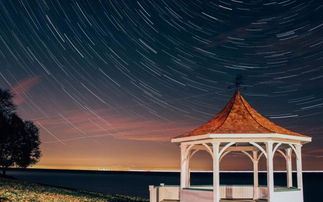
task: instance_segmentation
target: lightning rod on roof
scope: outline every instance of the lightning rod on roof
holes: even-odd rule
[[[238,74],[235,79],[235,87],[236,91],[239,91],[240,90],[243,83],[243,76],[240,74]]]

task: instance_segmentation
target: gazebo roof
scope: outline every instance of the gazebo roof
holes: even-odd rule
[[[274,133],[292,136],[303,137],[309,137],[299,133],[291,131],[280,126],[279,126],[266,118],[259,113],[253,108],[250,105],[242,96],[238,90],[222,110],[222,111],[213,118],[211,120],[190,132],[181,135],[174,138],[174,139],[212,134],[272,134]]]

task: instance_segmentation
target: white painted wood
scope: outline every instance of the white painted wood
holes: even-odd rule
[[[258,148],[257,148],[253,146],[233,146],[235,147],[230,147],[225,150],[227,151],[258,151]]]
[[[267,180],[268,198],[268,202],[275,202],[272,200],[272,196],[274,192],[274,186],[273,165],[273,144],[272,142],[268,142],[266,143],[267,159]]]
[[[182,189],[180,193],[181,199],[180,197],[180,202],[213,202],[213,193],[212,191],[198,190],[192,190]]]
[[[262,151],[260,155],[259,155],[257,160],[259,161],[264,154]]]
[[[258,197],[258,188],[259,184],[258,175],[258,153],[257,151],[253,151],[253,157],[252,155],[253,159],[252,158],[253,166],[253,199],[257,199]]]
[[[158,192],[158,202],[161,202],[165,200],[179,200],[180,196],[179,197],[180,191],[179,187],[173,186],[160,186],[156,189],[158,189],[157,194]]]
[[[208,134],[195,136],[183,137],[178,138],[174,138],[170,141],[175,142],[183,142],[188,141],[201,140],[210,138],[214,139],[215,138],[235,138],[243,139],[266,138],[280,138],[286,140],[292,140],[301,141],[305,143],[311,142],[312,138],[311,137],[303,136],[298,136],[290,135],[275,133],[231,133],[229,134]]]
[[[158,202],[157,195],[157,189],[158,188],[154,187],[154,185],[149,185],[149,194],[150,202]]]
[[[227,143],[231,142],[242,143],[257,142],[265,143],[266,142],[271,141],[271,139],[267,138],[231,138],[212,138],[214,139],[207,138],[209,139],[198,140],[186,141],[180,143],[184,145],[199,144],[207,143],[211,144],[216,142],[223,143]],[[287,142],[284,144],[294,143],[296,142],[294,141],[292,142]],[[296,143],[299,143],[298,140]]]
[[[162,186],[154,186],[149,186],[150,196],[150,202],[160,202],[164,200],[179,200],[182,202],[213,202],[213,193],[212,186],[193,186],[190,188],[180,189],[179,186],[166,185]],[[220,186],[220,198],[234,198],[242,200],[249,199],[253,197],[253,186],[225,185],[227,186]],[[271,196],[271,202],[303,202],[302,196],[303,194],[302,190],[296,189],[278,188],[280,189],[275,189]],[[258,195],[258,199],[264,199],[268,198],[267,187],[259,187],[257,195]]]
[[[219,151],[220,143],[218,142],[212,144],[213,156],[213,202],[219,202],[220,200],[220,165],[219,167],[220,159]]]
[[[273,196],[272,197],[272,201],[277,202],[303,202],[303,194],[302,190],[287,190],[285,191],[275,191]]]
[[[254,159],[248,152],[244,151],[240,151],[244,154],[253,162]],[[255,150],[255,152],[256,152],[256,151]]]
[[[279,147],[279,145],[280,147],[282,143],[280,142],[276,144],[273,150],[273,156],[277,150]]]
[[[296,151],[297,152],[296,157],[297,155],[296,159],[297,163],[296,162],[297,170],[297,187],[302,190],[303,188],[302,171],[302,160],[301,149],[302,145],[298,144],[299,145],[295,145]]]
[[[226,149],[235,144],[235,142],[229,142],[231,143],[227,143],[224,147],[220,149],[219,156],[221,156],[226,150]]]
[[[248,142],[258,148],[263,154],[267,159],[267,153],[260,145],[255,142]]]
[[[186,158],[191,151],[193,147],[194,149],[195,144],[193,143],[188,145],[180,144],[187,147],[184,149],[184,155]]]
[[[292,174],[292,150],[293,149],[289,148],[285,150],[286,163],[287,179],[287,187],[293,187]]]
[[[224,152],[220,157],[220,163],[221,161],[224,157],[230,153],[231,153],[231,150],[228,150],[231,148],[228,148],[227,151]],[[253,161],[253,157],[247,152],[243,150],[241,152],[247,156],[251,161]]]
[[[232,151],[227,151],[223,153],[220,157],[219,163],[220,162],[221,162],[224,157]]]
[[[185,183],[185,187],[190,187],[190,166],[189,168],[190,164],[190,159],[191,158],[187,157],[186,168],[185,167],[186,174]]]
[[[220,194],[221,198],[225,198],[230,199],[230,198],[243,199],[249,199],[253,198],[253,187],[251,186],[247,186],[231,185],[228,185],[224,186],[220,186]]]
[[[239,199],[251,199],[253,196],[253,186],[237,185],[220,185],[220,198],[223,199],[223,198],[230,199],[234,198]],[[212,190],[212,186],[192,185],[188,190],[200,192],[211,192]],[[259,196],[259,199],[266,199],[267,197],[267,188],[265,187],[259,187],[257,195]],[[203,194],[202,197],[204,197]]]
[[[279,149],[279,150],[276,151],[279,152],[285,159],[286,160],[287,160],[287,156],[286,155],[283,151]],[[274,155],[275,155],[275,154],[274,153]]]
[[[187,165],[188,161],[187,154],[186,149],[187,151],[187,147],[188,146],[180,144],[182,145],[180,145],[181,151],[181,165],[180,182],[180,187],[183,188],[187,186],[186,181],[187,183],[187,173],[186,168],[187,170]]]
[[[189,159],[191,159],[195,154],[196,153],[200,150],[195,150],[191,152],[189,156]]]
[[[290,148],[292,148],[292,149],[297,157],[298,154],[296,150],[296,148],[293,144],[289,144]]]
[[[202,143],[202,144],[207,150],[212,157],[213,159],[213,155],[212,148],[211,147],[204,143]]]

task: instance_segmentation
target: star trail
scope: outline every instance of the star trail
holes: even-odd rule
[[[15,94],[15,102],[18,106],[18,112],[24,119],[33,120],[41,131],[43,157],[37,166],[45,168],[112,169],[178,169],[178,147],[169,142],[170,138],[186,132],[207,121],[221,109],[233,93],[234,78],[238,75],[244,75],[242,94],[258,111],[275,122],[285,127],[313,137],[313,142],[304,148],[304,169],[323,169],[323,26],[323,2],[318,0],[307,1],[295,0],[273,1],[247,0],[144,0],[140,1],[120,0],[43,0],[36,1],[17,0],[0,0],[0,87],[12,90]],[[202,156],[196,161],[196,168],[205,169],[211,167],[211,162],[203,162],[208,157]],[[230,169],[233,163],[227,160],[223,167]]]

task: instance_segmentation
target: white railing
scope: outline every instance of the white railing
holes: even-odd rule
[[[220,194],[221,198],[225,198],[230,199],[235,198],[244,199],[248,199],[253,198],[253,194],[254,190],[253,187],[249,186],[220,186]]]
[[[196,185],[189,188],[180,189],[177,185],[166,185],[161,184],[160,186],[149,186],[150,196],[150,202],[160,202],[166,199],[171,200],[179,200],[182,202],[193,202],[197,201],[202,202],[212,202],[213,194],[213,187],[209,185]],[[254,187],[250,185],[220,185],[220,194],[221,198],[230,199],[253,199],[254,197],[257,199],[268,199],[267,187],[263,186],[257,187],[254,191]],[[275,187],[275,190],[271,199],[272,201],[277,202],[283,202],[287,201],[296,202],[303,202],[302,190],[293,188]],[[255,190],[255,195],[253,194]]]
[[[191,186],[190,188],[186,188],[182,190],[179,189],[179,186],[175,186],[169,185],[166,186],[162,184],[161,186],[149,186],[150,194],[150,202],[159,202],[166,199],[173,200],[179,200],[181,195],[181,199],[190,198],[194,198],[198,197],[199,198],[204,197],[207,201],[212,198],[213,187],[208,185],[201,185]],[[254,196],[254,189],[253,186],[245,185],[220,185],[220,194],[221,198],[234,199],[232,198],[247,199],[252,199]],[[267,198],[267,187],[258,187],[255,189],[256,193],[256,197],[259,199],[263,199]]]
[[[171,200],[179,200],[180,196],[179,197],[180,191],[179,186],[174,185],[174,186],[169,185],[165,186],[161,184],[160,186],[155,186],[151,185],[149,186],[150,196],[150,202],[158,202],[162,201],[166,199]]]
[[[191,188],[189,189],[185,189],[181,190],[180,195],[180,201],[187,202],[213,202],[213,192],[212,190],[204,189],[197,189]]]

